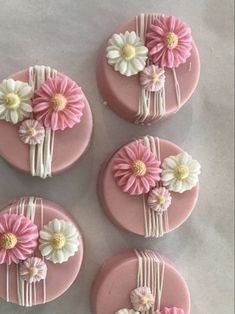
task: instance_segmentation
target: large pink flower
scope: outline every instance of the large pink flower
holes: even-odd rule
[[[179,308],[174,307],[170,308],[166,308],[166,306],[163,310],[159,311],[158,311],[154,314],[185,314],[184,310]]]
[[[51,128],[53,130],[63,130],[67,128],[72,128],[75,124],[79,123],[83,114],[83,109],[85,105],[85,98],[83,93],[80,87],[73,81],[67,77],[58,75],[54,78],[50,78],[40,85],[39,89],[35,91],[33,102],[33,111],[35,115],[35,118],[43,123],[45,127]]]
[[[0,216],[0,264],[7,263],[8,265],[12,263],[18,263],[26,259],[31,256],[35,249],[37,245],[38,233],[38,229],[36,225],[32,223],[29,219],[22,215],[12,214],[4,214]]]
[[[160,180],[160,176],[161,170],[159,167],[160,163],[153,154],[148,147],[139,142],[135,142],[125,146],[123,149],[122,148],[115,158],[113,166],[114,176],[118,184],[124,192],[126,192],[132,195],[138,195],[148,193],[150,189],[156,185],[156,182]]]
[[[166,17],[164,16],[160,16],[149,26],[149,30],[147,34],[147,46],[149,50],[149,57],[154,64],[158,64],[162,67],[166,66],[170,68],[177,67],[181,64],[185,62],[187,58],[191,55],[192,45],[192,41],[191,30],[185,23],[178,19],[173,16]]]

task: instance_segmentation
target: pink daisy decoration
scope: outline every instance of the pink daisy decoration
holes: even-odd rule
[[[35,120],[27,119],[29,120],[25,120],[21,125],[19,129],[19,135],[21,140],[26,144],[34,145],[42,143],[45,136],[45,130],[43,126],[39,121]]]
[[[58,130],[63,130],[67,128],[72,128],[76,124],[80,122],[83,114],[83,110],[85,105],[85,98],[83,93],[80,87],[73,81],[67,77],[58,75],[54,78],[50,78],[40,85],[39,89],[35,91],[33,102],[33,110],[36,120],[41,121],[46,128],[50,128],[55,131]]]
[[[38,229],[36,225],[32,223],[29,219],[22,215],[12,214],[4,214],[0,216],[0,264],[5,263],[9,265],[12,263],[18,263],[26,259],[32,255],[37,245],[38,233]]]
[[[166,188],[162,187],[158,187],[151,190],[148,196],[147,203],[150,209],[151,209],[160,213],[166,211],[171,204],[171,202],[172,198],[170,193]]]
[[[45,279],[47,274],[47,266],[45,262],[41,259],[37,257],[33,257],[29,258],[20,264],[19,272],[22,279],[31,284],[31,283],[38,282]]]
[[[179,308],[174,307],[170,308],[166,308],[166,306],[163,310],[159,311],[158,311],[154,314],[185,314],[184,310]]]
[[[177,67],[181,64],[184,63],[191,54],[192,46],[192,40],[191,29],[182,21],[178,19],[173,16],[165,17],[167,16],[160,16],[149,26],[149,30],[147,34],[147,46],[149,50],[149,58],[154,64],[158,64],[162,67],[168,67],[170,68]]]
[[[160,174],[162,170],[160,168],[160,163],[155,156],[148,147],[139,142],[135,142],[130,144],[129,144],[119,151],[114,160],[113,169],[115,178],[118,185],[123,191],[128,193],[131,195],[138,195],[148,193],[152,187],[156,186],[156,182],[160,180]]]
[[[130,297],[133,308],[137,311],[144,312],[148,311],[154,306],[155,300],[153,295],[149,287],[140,287],[132,291]]]
[[[164,87],[165,81],[165,77],[164,73],[165,73],[164,69],[159,67],[156,65],[151,65],[147,67],[140,73],[140,83],[142,87],[151,92],[156,92],[160,90]]]

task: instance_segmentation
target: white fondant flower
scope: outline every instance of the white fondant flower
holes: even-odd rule
[[[45,131],[44,127],[39,121],[30,119],[26,119],[28,120],[23,121],[19,129],[19,135],[21,140],[26,144],[34,145],[42,143],[45,136]]]
[[[171,191],[182,193],[193,188],[198,182],[198,176],[200,172],[201,167],[198,161],[192,159],[192,158],[187,152],[183,152],[175,156],[170,156],[165,159],[162,164],[162,178],[161,178],[163,185]]]
[[[0,85],[0,120],[3,119],[11,123],[16,124],[21,121],[25,118],[29,117],[32,111],[31,100],[33,93],[32,87],[27,84],[27,83],[19,81],[15,81],[12,79],[8,79],[3,81]]]
[[[154,305],[155,300],[153,295],[149,287],[139,287],[131,292],[130,298],[134,309],[141,312],[149,311]]]
[[[139,312],[134,311],[136,310],[131,309],[127,309],[123,308],[125,309],[121,309],[114,314],[139,314]]]
[[[134,31],[130,32],[126,31],[125,34],[121,33],[119,34],[115,34],[109,39],[108,46],[106,50],[107,54],[106,55],[108,63],[114,67],[115,71],[119,71],[122,75],[129,76],[134,75],[143,70],[145,67],[148,51],[147,46],[146,48],[140,39]]]
[[[170,192],[164,187],[156,187],[150,191],[148,196],[147,203],[150,209],[151,209],[158,212],[158,213],[162,213],[167,210],[171,203],[172,198]]]
[[[39,238],[40,243],[39,248],[41,252],[42,256],[56,264],[57,263],[62,263],[68,261],[69,257],[74,256],[77,251],[80,244],[78,237],[78,232],[75,226],[72,224],[63,220],[54,219],[47,224],[49,225],[44,226],[40,233],[40,240]]]

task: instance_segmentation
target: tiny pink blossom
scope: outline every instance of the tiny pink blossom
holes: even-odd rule
[[[176,67],[183,63],[190,57],[192,48],[192,42],[191,29],[182,21],[178,19],[173,16],[160,16],[154,20],[152,24],[150,24],[149,29],[147,33],[147,46],[149,50],[149,58],[154,64],[158,64],[162,67],[167,67],[171,68]]]
[[[12,263],[18,263],[26,259],[32,255],[37,245],[38,233],[38,229],[36,225],[32,223],[29,219],[22,215],[12,214],[4,214],[0,216],[0,264],[5,263],[9,265]]]
[[[147,66],[140,74],[140,83],[142,87],[151,92],[156,92],[160,90],[164,87],[165,81],[164,69],[156,65],[149,65],[151,66]]]
[[[144,312],[148,311],[154,306],[155,300],[153,295],[149,287],[140,287],[132,291],[130,297],[133,308],[137,311]]]
[[[20,126],[19,131],[19,136],[22,141],[26,144],[34,145],[42,143],[45,136],[45,130],[43,126],[39,121],[35,120],[27,119],[29,120],[25,120]]]
[[[29,258],[20,264],[20,267],[19,272],[22,279],[29,283],[38,282],[45,279],[47,274],[47,266],[45,262],[40,258],[36,257],[33,257]]]
[[[171,204],[171,203],[172,198],[170,192],[164,187],[156,187],[150,191],[147,201],[149,208],[160,213],[166,211]]]
[[[139,142],[134,142],[127,145],[118,152],[114,159],[113,166],[114,177],[118,185],[123,191],[132,195],[140,195],[149,192],[152,187],[156,186],[156,182],[160,180],[160,174],[162,170],[160,168],[160,163],[155,156],[148,147]]]
[[[55,131],[58,130],[63,130],[67,128],[72,128],[76,124],[80,122],[83,114],[83,110],[85,106],[85,98],[83,93],[80,87],[72,80],[65,76],[58,75],[54,78],[50,78],[40,85],[40,86],[35,92],[33,100],[33,111],[36,119],[44,124],[45,127],[50,128]]]
[[[159,311],[158,311],[154,314],[185,314],[184,310],[180,308],[173,307],[169,308],[165,307],[163,310]]]

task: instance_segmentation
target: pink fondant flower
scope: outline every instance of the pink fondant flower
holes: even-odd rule
[[[63,130],[67,128],[72,128],[75,124],[79,123],[83,114],[83,110],[85,105],[85,100],[84,95],[80,87],[72,80],[65,76],[57,76],[54,78],[50,78],[43,83],[35,93],[33,101],[33,111],[35,115],[35,118],[43,123],[45,127],[51,128],[53,130]]]
[[[41,259],[37,257],[33,257],[29,258],[20,264],[20,267],[19,272],[22,279],[29,283],[38,282],[45,279],[47,274],[47,266],[45,262]]]
[[[161,171],[160,167],[160,163],[153,154],[148,147],[139,142],[135,142],[125,146],[123,149],[122,148],[115,158],[113,166],[114,176],[118,185],[120,186],[123,191],[128,193],[132,195],[138,195],[148,193],[150,189],[156,185],[156,182],[160,180],[160,175]]]
[[[161,68],[156,65],[151,65],[147,67],[140,73],[140,84],[147,90],[151,92],[156,92],[160,90],[164,87],[165,81],[164,69]]]
[[[30,120],[25,120],[21,125],[19,129],[19,135],[21,140],[26,144],[34,145],[42,143],[43,140],[45,136],[45,130],[42,124],[38,121],[29,119]]]
[[[130,296],[131,302],[133,306],[134,310],[138,311],[143,312],[149,311],[154,305],[155,301],[154,297],[149,287],[140,287],[132,291]]]
[[[184,310],[179,308],[174,307],[170,308],[166,308],[166,306],[163,310],[159,311],[158,311],[154,314],[185,314]]]
[[[149,50],[149,57],[154,64],[158,64],[162,67],[166,66],[170,68],[177,67],[181,64],[185,62],[187,58],[191,55],[192,46],[192,42],[191,29],[187,27],[185,23],[178,19],[173,16],[165,17],[167,16],[160,16],[150,25],[149,30],[147,34],[147,46]]]
[[[160,213],[167,210],[171,203],[172,198],[170,193],[166,188],[162,187],[159,187],[152,189],[149,194],[147,201],[149,208]]]
[[[0,264],[7,263],[5,264],[18,263],[26,259],[31,256],[35,249],[37,245],[38,233],[38,229],[36,225],[32,223],[29,219],[22,215],[12,214],[4,214],[0,216]]]

